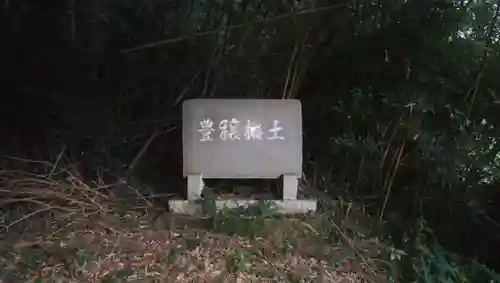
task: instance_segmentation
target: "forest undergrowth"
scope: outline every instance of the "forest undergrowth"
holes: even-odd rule
[[[172,214],[131,186],[127,187],[138,195],[135,199],[121,200],[108,193],[113,184],[85,180],[72,166],[62,167],[46,162],[37,162],[33,170],[4,170],[0,172],[1,225],[0,282],[240,282],[403,282],[402,275],[411,254],[393,247],[384,232],[384,227],[359,204],[340,200],[321,201],[320,209],[314,214],[290,216],[277,215],[264,205],[237,212],[228,210],[218,211],[204,211],[202,215],[186,216]],[[420,246],[418,257],[411,259],[413,271],[419,275],[412,282],[482,282],[470,276],[495,276],[479,264],[464,264],[438,247]]]
[[[115,199],[104,191],[112,185],[85,182],[78,173],[68,168],[52,170],[48,173],[40,173],[12,170],[0,172],[2,208],[1,223],[2,235],[1,277],[2,282],[67,282],[168,282],[260,282],[353,282],[387,282],[387,277],[395,266],[388,257],[391,251],[368,226],[370,222],[362,212],[347,203],[341,204],[334,210],[326,210],[322,213],[297,216],[277,216],[263,207],[242,213],[222,211],[195,216],[173,215],[144,197],[138,197],[133,202]]]

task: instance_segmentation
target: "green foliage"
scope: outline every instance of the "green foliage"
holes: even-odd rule
[[[430,230],[426,227],[426,223],[422,220],[420,223],[420,229],[415,246],[414,254],[406,260],[410,260],[415,274],[414,282],[418,283],[439,282],[452,282],[456,283],[461,282],[500,282],[500,275],[494,273],[475,260],[465,261],[455,254],[448,252],[440,245],[434,241]]]

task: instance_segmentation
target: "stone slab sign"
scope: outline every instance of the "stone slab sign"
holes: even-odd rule
[[[287,174],[301,176],[302,172],[302,126],[301,105],[298,100],[270,99],[193,99],[183,103],[183,141],[184,177],[191,175],[201,175],[205,178],[277,178],[282,175]]]
[[[279,210],[294,213],[301,211],[305,212],[315,210],[316,202],[305,200],[297,201],[298,181],[302,174],[302,116],[301,105],[298,100],[284,99],[194,99],[183,102],[183,127],[182,131],[183,149],[183,174],[187,179],[187,201],[171,201],[171,210],[182,212],[193,211],[194,203],[189,201],[201,199],[204,178],[236,179],[241,178],[269,179],[282,177],[283,187],[283,201],[275,203]],[[228,200],[219,202],[217,206],[241,206],[243,202],[247,205],[252,202]]]

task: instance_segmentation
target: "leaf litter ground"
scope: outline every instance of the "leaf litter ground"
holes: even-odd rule
[[[391,250],[377,238],[376,230],[361,209],[354,209],[352,203],[332,202],[324,213],[297,217],[274,217],[267,214],[237,214],[233,212],[210,213],[206,216],[186,217],[170,214],[152,205],[149,201],[125,207],[122,202],[102,192],[109,186],[98,183],[86,184],[76,171],[61,169],[57,172],[53,169],[47,174],[11,170],[0,171],[0,283],[21,282],[262,282],[386,282],[383,275],[390,271],[388,256]]]
[[[249,217],[222,215],[215,217],[204,217],[190,218],[163,213],[159,215],[145,209],[134,209],[125,213],[113,211],[62,218],[50,213],[35,215],[17,223],[4,230],[1,241],[0,266],[0,282],[384,282],[380,276],[381,270],[377,263],[384,248],[377,239],[365,236],[355,228],[355,224],[344,221],[338,226],[333,223],[326,223],[324,217],[314,216],[292,217]],[[2,220],[5,224],[12,223],[13,216],[5,214]]]

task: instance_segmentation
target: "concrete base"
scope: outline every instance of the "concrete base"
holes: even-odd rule
[[[204,184],[203,179],[201,175],[188,175],[187,178],[187,199],[190,200],[194,200],[201,199],[201,196],[204,188]]]
[[[271,210],[279,214],[304,214],[310,212],[315,212],[317,208],[317,200],[270,200]],[[202,214],[203,210],[203,205],[198,201],[174,200],[170,200],[169,205],[170,211],[174,213],[190,215]],[[226,208],[230,209],[245,208],[251,205],[258,205],[260,201],[258,200],[236,200],[215,200],[215,204],[218,210],[222,210]]]
[[[299,177],[293,175],[289,175],[285,174],[286,175],[282,175],[283,189],[283,199],[286,200],[297,200],[298,188],[298,179]]]

